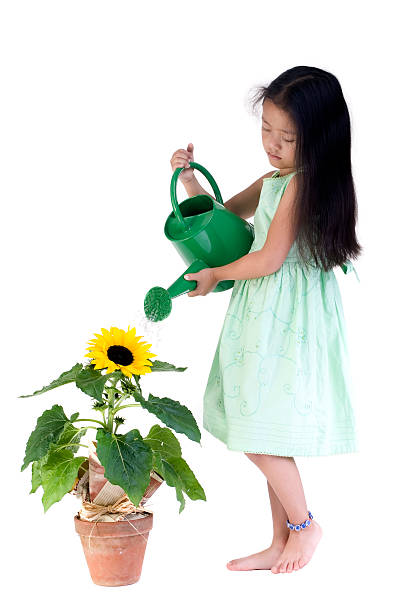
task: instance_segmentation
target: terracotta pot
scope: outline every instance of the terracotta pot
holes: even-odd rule
[[[76,532],[79,534],[92,580],[95,584],[103,586],[122,586],[136,583],[140,578],[149,533],[153,526],[153,513],[146,512],[147,516],[115,522],[93,522],[81,520],[75,515],[74,519]]]

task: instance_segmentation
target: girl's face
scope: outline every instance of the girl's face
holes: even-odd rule
[[[288,114],[280,109],[269,99],[265,99],[263,103],[262,122],[262,139],[263,145],[272,166],[277,168],[287,174],[295,170],[296,129]]]

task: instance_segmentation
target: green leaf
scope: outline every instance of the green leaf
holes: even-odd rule
[[[182,512],[185,506],[185,500],[182,491],[182,483],[179,476],[172,465],[158,453],[156,451],[154,454],[154,468],[164,479],[167,485],[176,488],[176,497],[180,504],[179,510],[179,514]]]
[[[181,447],[179,442],[170,429],[161,427],[157,424],[153,425],[144,440],[146,442],[150,445],[153,451],[158,451],[163,456],[174,456],[181,457]]]
[[[57,442],[50,446],[50,452],[59,450],[64,446],[74,455],[79,449],[79,442],[82,436],[86,433],[86,429],[77,429],[70,422],[66,422],[64,428],[64,429]],[[32,488],[30,493],[34,493],[42,483],[41,471],[43,466],[48,460],[49,453],[41,459],[32,463]]]
[[[71,490],[78,474],[79,466],[88,458],[84,457],[74,457],[72,450],[64,449],[54,450],[52,449],[49,454],[47,460],[41,469],[41,479],[44,492],[42,499],[45,512],[55,503],[61,500],[63,496]]]
[[[71,382],[75,382],[77,375],[81,371],[83,367],[81,363],[77,363],[68,371],[61,374],[58,378],[48,385],[37,391],[29,395],[17,396],[20,398],[25,398],[40,394],[58,387]]]
[[[65,425],[63,432],[54,446],[54,448],[59,448],[64,446],[74,454],[79,450],[79,443],[81,438],[86,432],[86,428],[79,429],[75,427],[70,422]]]
[[[113,377],[114,373],[102,375],[100,370],[95,369],[93,366],[86,366],[83,370],[79,372],[76,378],[76,385],[80,390],[99,401],[101,401],[103,396],[104,387],[109,378]]]
[[[151,370],[153,372],[175,371],[180,372],[184,371],[188,368],[186,367],[177,367],[167,362],[156,360],[152,361]]]
[[[174,469],[181,481],[183,490],[190,499],[195,500],[201,499],[206,501],[206,496],[204,490],[196,478],[193,472],[190,468],[185,460],[181,457],[168,457],[168,462]]]
[[[179,433],[183,433],[193,441],[200,442],[201,434],[197,424],[192,414],[188,408],[176,401],[166,397],[163,398],[155,397],[150,392],[148,400],[145,400],[143,396],[134,392],[134,399],[141,404],[142,407],[146,409],[151,413],[155,415],[166,425]]]
[[[132,430],[126,434],[112,434],[99,427],[97,434],[97,455],[105,470],[105,476],[112,484],[119,485],[127,494],[130,499],[135,505],[139,505],[145,491],[150,482],[150,474],[153,458],[151,447],[144,441],[137,429]]]
[[[63,411],[62,407],[58,405],[54,405],[51,409],[47,410],[38,418],[36,427],[29,438],[26,447],[26,452],[23,464],[20,471],[24,471],[31,461],[37,461],[47,454],[51,445],[58,440],[65,426],[69,421]]]
[[[167,456],[155,450],[153,453],[154,468],[165,480],[168,486],[176,488],[176,498],[180,503],[179,514],[184,509],[185,503],[182,491],[184,491],[189,498],[193,500],[206,500],[205,492],[187,463],[182,457],[176,456]]]
[[[47,458],[47,455],[38,461],[34,461],[32,464],[32,487],[30,493],[30,494],[35,493],[38,488],[41,484],[41,468],[42,466],[45,462]]]

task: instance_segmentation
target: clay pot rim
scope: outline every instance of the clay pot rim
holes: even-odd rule
[[[146,511],[147,515],[143,517],[129,518],[128,520],[112,522],[104,522],[88,521],[80,519],[76,514],[74,517],[74,522],[76,531],[80,536],[97,537],[127,537],[147,533],[153,528],[153,512]]]

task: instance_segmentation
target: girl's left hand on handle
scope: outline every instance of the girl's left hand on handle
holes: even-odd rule
[[[190,297],[201,295],[203,296],[214,290],[219,281],[216,277],[213,269],[209,268],[205,268],[196,273],[190,273],[183,276],[187,280],[193,280],[197,282],[197,286],[195,290],[194,290],[186,294]]]

